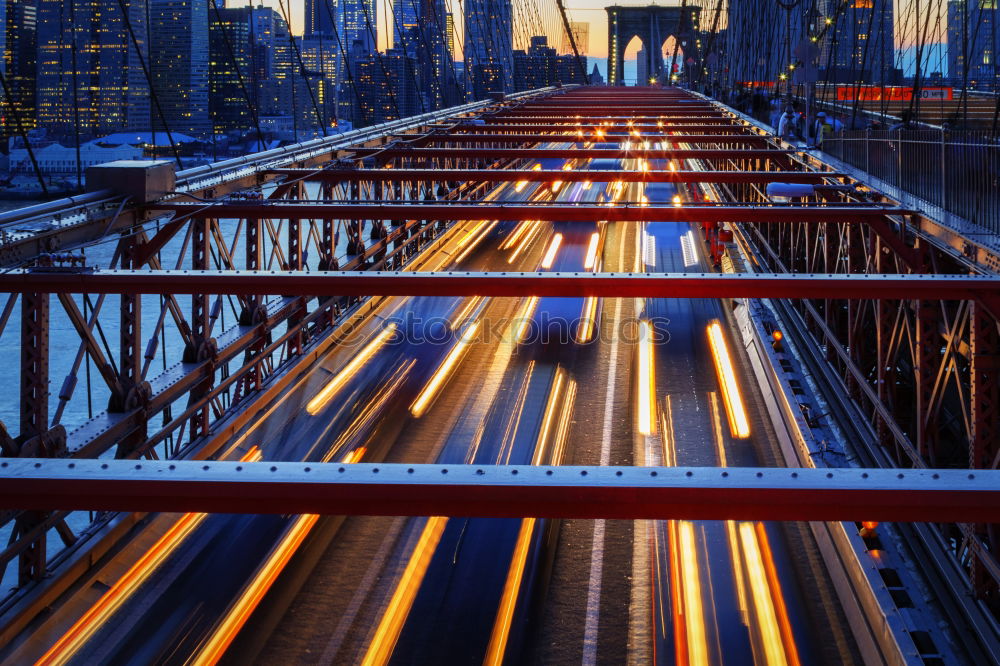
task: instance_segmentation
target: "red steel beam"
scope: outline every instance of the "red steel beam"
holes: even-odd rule
[[[611,104],[598,104],[555,106],[542,106],[520,107],[515,111],[519,115],[526,115],[543,117],[552,116],[564,117],[568,115],[584,117],[600,116],[629,118],[635,116],[651,115],[658,117],[666,117],[709,116],[722,117],[726,114],[717,107],[687,105],[670,107],[665,105],[653,104],[637,105],[626,103],[629,111],[627,115],[615,111]],[[501,113],[493,117],[504,117]]]
[[[830,275],[690,273],[593,273],[497,272],[483,273],[342,271],[320,272],[288,271],[186,271],[106,270],[90,272],[46,272],[27,269],[0,273],[0,289],[7,293],[216,294],[274,294],[323,296],[356,295],[408,296],[412,295],[475,296],[505,297],[531,295],[557,297],[713,298],[858,299],[987,300],[1000,296],[1000,277],[922,274],[834,274]]]
[[[587,148],[409,148],[391,146],[383,148],[368,148],[348,149],[357,157],[373,156],[383,158],[403,157],[413,159],[485,159],[489,160],[514,159],[574,158],[647,159],[786,159],[791,154],[799,152],[791,149],[648,149],[634,148],[627,151],[611,149]]]
[[[267,173],[286,176],[290,179],[325,182],[386,181],[390,182],[409,181],[461,181],[514,182],[523,180],[534,182],[550,182],[558,180],[565,182],[612,182],[616,181],[653,183],[660,182],[683,183],[764,183],[774,182],[821,183],[830,178],[844,178],[847,174],[800,171],[615,171],[563,170],[450,169],[272,169]]]
[[[577,143],[584,141],[591,143],[617,143],[623,141],[641,141],[645,140],[676,145],[682,143],[699,143],[744,144],[760,146],[768,145],[767,137],[756,135],[664,135],[660,134],[652,135],[646,134],[637,138],[629,135],[609,135],[595,136],[591,133],[584,133],[581,137],[574,133],[560,134],[432,134],[422,138],[423,143],[521,143],[564,142]]]
[[[598,204],[538,204],[402,203],[331,203],[315,201],[275,202],[261,201],[225,201],[211,204],[183,202],[151,204],[150,210],[167,211],[194,218],[303,219],[315,218],[346,219],[500,220],[597,221],[741,222],[829,222],[858,223],[891,215],[911,215],[914,211],[893,207],[845,205],[715,205],[711,204],[649,205],[619,203],[611,207]]]
[[[746,127],[737,125],[705,124],[690,124],[680,125],[668,124],[660,125],[653,123],[615,126],[611,127],[595,123],[567,123],[488,125],[462,125],[454,127],[446,127],[450,133],[474,132],[478,133],[487,132],[534,132],[559,131],[575,131],[581,129],[588,131],[599,128],[610,134],[617,132],[624,132],[630,129],[653,132],[668,131],[672,132],[681,131],[700,134],[719,132],[735,133],[748,131]],[[413,135],[406,135],[411,139]]]
[[[629,120],[636,124],[644,122],[655,124],[662,120],[665,125],[706,124],[734,126],[750,126],[731,116],[681,116],[663,117],[655,115],[641,116],[621,116],[610,115],[602,117],[581,118],[582,121],[594,123],[610,122],[615,126],[625,126]],[[481,118],[488,124],[537,124],[549,120],[530,116],[495,116]],[[552,122],[571,122],[575,120],[570,114],[565,115],[567,116]]]
[[[823,521],[1000,522],[1000,470],[931,470],[636,467],[504,466],[240,462],[13,459],[0,463],[0,505],[1,509],[201,512],[259,514],[311,514],[342,515],[644,519]]]

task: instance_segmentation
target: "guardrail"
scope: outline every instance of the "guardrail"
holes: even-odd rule
[[[995,135],[987,131],[889,130],[848,130],[826,138],[822,147],[823,151],[873,176],[995,233],[1000,233],[1000,197],[996,194],[1000,186],[1000,143]]]

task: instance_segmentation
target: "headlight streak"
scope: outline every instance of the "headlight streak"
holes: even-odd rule
[[[517,328],[514,338],[516,345],[524,342],[530,327],[532,315],[539,301],[539,297],[533,296],[526,299],[519,310],[516,316],[515,321]]]
[[[528,219],[517,224],[513,233],[508,236],[499,246],[499,250],[504,250],[514,245],[535,222]]]
[[[363,666],[374,666],[388,663],[428,568],[434,553],[447,524],[448,517],[429,517],[423,530],[377,628],[362,661]]]
[[[593,338],[593,334],[597,324],[596,320],[597,316],[598,297],[591,296],[586,298],[582,308],[580,321],[577,328],[576,335],[576,342],[580,344],[585,344],[590,342]]]
[[[498,666],[503,663],[512,624],[524,576],[525,567],[538,519],[530,517],[523,519],[517,538],[486,654],[482,663]],[[556,371],[531,461],[532,465],[550,464],[557,465],[561,463],[565,442],[569,427],[576,394],[576,384],[560,366]]]
[[[695,539],[694,524],[688,521],[679,521],[677,525],[679,540],[679,552],[683,583],[682,588],[687,655],[687,664],[702,666],[709,663],[706,631],[702,598],[702,587],[698,559],[698,551]]]
[[[321,411],[349,380],[356,375],[360,368],[372,358],[381,347],[385,345],[398,328],[394,323],[390,323],[349,361],[306,406],[306,412],[310,415],[314,415]]]
[[[588,270],[594,270],[597,258],[598,249],[600,236],[600,232],[593,232],[590,238],[584,261],[584,268]]]
[[[642,253],[645,265],[648,267],[655,267],[656,261],[656,244],[655,237],[649,234],[647,231],[643,230],[643,251]]]
[[[638,355],[637,413],[636,418],[638,431],[644,435],[651,435],[655,433],[655,407],[656,403],[655,390],[655,374],[653,352],[653,332],[649,320],[641,320],[639,324]]]
[[[498,224],[499,220],[494,220],[481,228],[476,236],[470,244],[464,241],[460,244],[460,248],[465,248],[454,261],[455,264],[459,264],[466,259],[466,258],[493,229]]]
[[[710,346],[719,381],[731,431],[734,437],[741,438],[747,438],[750,434],[750,426],[738,385],[735,372],[722,329],[719,321],[713,321],[707,329]]]
[[[510,255],[507,260],[509,264],[513,264],[516,259],[529,247],[541,231],[543,227],[543,223],[539,221],[533,221],[531,227],[514,250]]]
[[[66,631],[64,635],[39,658],[36,664],[54,665],[67,663],[78,651],[104,624],[178,548],[184,541],[207,517],[207,513],[184,513],[153,545]],[[254,445],[239,460],[243,462],[259,462],[263,456],[259,447]]]
[[[683,260],[685,267],[697,265],[698,261],[696,249],[696,243],[693,231],[690,230],[680,237],[680,242]]]
[[[477,306],[485,297],[479,296],[474,296],[469,299],[454,315],[449,325],[450,330],[457,331],[461,329]]]
[[[477,321],[467,327],[457,343],[453,347],[439,367],[432,376],[410,407],[410,411],[413,417],[420,418],[433,403],[438,393],[451,376],[455,368],[474,339],[479,329],[481,322]]]
[[[556,233],[553,237],[540,265],[542,268],[549,269],[552,267],[557,253],[563,239],[563,235],[560,233]]]
[[[743,521],[739,526],[739,536],[747,568],[747,580],[749,584],[758,628],[761,634],[761,640],[766,664],[789,664],[781,640],[781,633],[779,629],[774,605],[768,587],[763,560],[753,524]]]

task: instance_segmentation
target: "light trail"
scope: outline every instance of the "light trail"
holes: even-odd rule
[[[747,580],[749,584],[758,628],[760,632],[764,659],[769,666],[789,664],[782,643],[782,638],[777,619],[775,609],[767,582],[766,573],[753,524],[745,522],[739,524],[739,534],[744,556],[747,566]]]
[[[451,321],[449,327],[453,331],[458,331],[469,319],[471,314],[477,306],[485,297],[479,296],[472,297],[456,312]]]
[[[524,572],[525,565],[529,553],[536,522],[536,518],[524,518],[515,545],[513,557],[504,586],[497,614],[483,663],[492,666],[499,666],[503,664],[504,658]]]
[[[482,663],[498,666],[503,663],[507,645],[535,529],[538,522],[536,518],[529,517],[522,520],[494,624],[486,654]],[[561,464],[576,394],[576,384],[560,366],[556,371],[532,458],[531,465]]]
[[[687,654],[687,664],[700,666],[709,664],[707,638],[701,594],[702,590],[695,538],[694,524],[688,521],[678,521],[679,550],[682,574],[682,592]]]
[[[531,227],[508,258],[508,263],[513,264],[514,262],[527,247],[529,247],[542,230],[543,226],[540,221],[533,221]]]
[[[598,248],[600,236],[600,232],[594,232],[590,238],[584,261],[584,268],[588,270],[595,270],[597,260]]]
[[[384,346],[397,330],[396,324],[390,323],[349,361],[324,387],[306,406],[306,412],[311,415],[315,415],[322,410],[349,380],[354,377],[361,368],[366,363]]]
[[[499,250],[504,250],[513,246],[534,223],[534,221],[528,220],[518,223],[514,230],[499,246]]]
[[[685,267],[697,265],[698,261],[697,257],[695,241],[693,232],[690,230],[680,237],[680,242],[683,260]]]
[[[454,346],[445,359],[422,390],[410,407],[411,414],[416,418],[421,417],[434,401],[440,390],[451,376],[454,370],[478,332],[481,322],[477,321],[467,327],[459,340]]]
[[[67,663],[76,653],[104,624],[178,548],[184,541],[207,517],[208,513],[186,513],[181,516],[71,627],[66,633],[39,658],[36,664],[48,666]],[[255,444],[240,458],[240,462],[259,462],[262,458],[262,451]]]
[[[793,666],[799,666],[800,662],[796,643],[776,566],[764,523],[758,521],[754,526],[763,562],[779,628],[788,663]]]
[[[465,248],[454,260],[454,264],[461,264],[468,256],[471,252],[475,250],[482,241],[493,229],[498,224],[499,220],[494,220],[481,228],[476,236],[471,243],[464,241],[460,243],[459,248]]]
[[[373,666],[385,664],[389,661],[406,620],[448,521],[448,517],[429,517],[412,554],[362,661],[362,666]]]
[[[292,526],[276,547],[237,600],[227,611],[224,619],[190,662],[195,666],[212,666],[220,661],[231,644],[307,537],[320,518],[319,514],[304,514],[295,518]],[[365,446],[359,446],[344,457],[343,462],[348,463],[360,462],[367,450]]]
[[[596,325],[598,297],[592,297],[585,298],[581,314],[581,318],[576,331],[576,341],[581,344],[589,343],[593,338],[593,335]]]
[[[539,297],[533,296],[525,300],[514,319],[517,327],[514,339],[517,344],[524,342],[527,333],[529,329],[533,313],[539,301]]]
[[[542,268],[549,269],[552,267],[557,253],[563,239],[563,235],[560,233],[556,233],[553,237],[540,265]]]
[[[638,372],[637,387],[638,391],[636,420],[638,431],[644,435],[650,435],[655,433],[655,406],[656,402],[655,391],[655,376],[653,344],[653,334],[650,322],[642,319],[639,323],[638,355],[637,366]]]
[[[750,431],[749,423],[726,342],[719,321],[713,321],[708,327],[708,336],[713,357],[731,430],[734,437],[741,438],[749,437]]]

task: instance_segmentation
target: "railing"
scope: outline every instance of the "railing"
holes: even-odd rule
[[[995,134],[985,131],[889,130],[855,130],[841,132],[826,139],[821,147],[823,151],[887,183],[986,229],[995,234],[1000,231],[1000,145]]]

